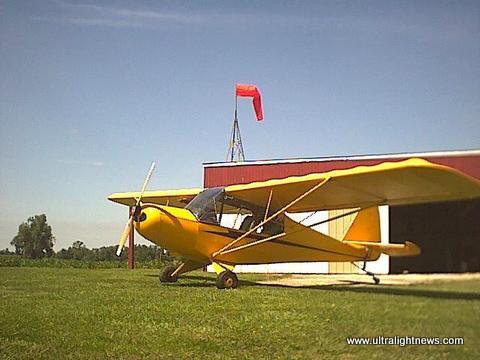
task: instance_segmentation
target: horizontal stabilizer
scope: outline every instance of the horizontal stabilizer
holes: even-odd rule
[[[349,244],[361,245],[373,250],[379,251],[385,254],[393,257],[416,256],[421,253],[421,249],[413,242],[407,241],[403,244],[387,244],[375,243],[363,241],[343,241]]]

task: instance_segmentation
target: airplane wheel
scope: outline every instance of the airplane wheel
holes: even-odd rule
[[[165,266],[160,272],[160,277],[159,275],[160,282],[164,283],[167,282],[175,282],[179,279],[178,278],[177,276],[172,277],[171,275],[176,269],[176,267],[174,266]]]
[[[237,287],[238,283],[238,279],[236,275],[236,274],[231,271],[223,271],[223,272],[219,274],[217,278],[216,285],[218,289],[233,289]]]
[[[380,283],[380,279],[376,277],[374,277],[375,286],[376,285],[378,285]]]

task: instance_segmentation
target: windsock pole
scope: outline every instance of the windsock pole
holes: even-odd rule
[[[128,269],[129,269],[133,270],[135,266],[134,245],[134,227],[132,226],[131,225],[128,237]],[[129,207],[129,216],[131,216],[132,215],[134,211],[134,207]]]

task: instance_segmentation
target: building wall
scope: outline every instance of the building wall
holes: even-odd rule
[[[380,223],[381,243],[386,244],[391,243],[389,242],[395,243],[396,241],[390,237],[390,215],[389,206],[379,206]],[[390,257],[382,253],[377,261],[371,262],[367,262],[366,266],[366,270],[376,274],[388,274],[390,271]]]
[[[351,214],[330,222],[328,224],[328,235],[337,239],[343,239],[354,220],[357,214]],[[329,273],[358,273],[358,268],[350,262],[329,262]],[[344,214],[354,209],[342,209],[340,210],[332,210],[328,211],[329,215],[329,219]]]

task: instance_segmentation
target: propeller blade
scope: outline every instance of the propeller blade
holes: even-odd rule
[[[130,217],[125,227],[120,239],[116,254],[118,256],[120,256],[129,234],[133,225],[134,215],[137,211],[137,208],[140,206],[141,200],[155,168],[155,162],[152,162],[151,166],[148,172],[140,192],[140,196],[136,200],[134,211]]]
[[[150,179],[155,168],[156,163],[154,162],[152,162],[151,166],[148,172],[142,187],[141,190],[140,195],[136,202],[136,205],[134,206],[138,206],[139,205],[145,191],[148,183]]]
[[[120,256],[129,234],[131,230],[131,226],[133,225],[133,214],[129,219],[126,225],[119,241],[119,243],[116,254],[118,256]]]

